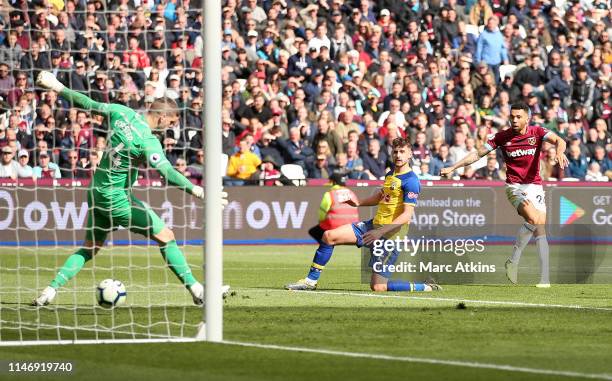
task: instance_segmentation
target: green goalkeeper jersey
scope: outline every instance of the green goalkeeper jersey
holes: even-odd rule
[[[180,173],[173,168],[171,164],[166,158],[159,140],[153,133],[142,115],[123,105],[97,102],[82,94],[70,89],[66,88],[60,93],[64,98],[83,108],[103,115],[107,119],[109,127],[107,142],[107,147],[93,177],[92,188],[97,202],[109,201],[117,201],[128,196],[129,190],[137,179],[139,165],[146,162],[163,176],[167,182],[191,193],[194,185]]]

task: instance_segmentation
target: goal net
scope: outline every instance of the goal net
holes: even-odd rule
[[[156,243],[129,231],[130,226],[120,227],[109,235],[105,246],[76,276],[60,289],[54,301],[46,307],[34,307],[29,305],[50,282],[68,257],[78,249],[83,241],[87,224],[87,190],[97,165],[108,146],[107,121],[66,101],[53,92],[34,87],[34,80],[41,69],[50,70],[66,85],[100,102],[119,103],[144,112],[154,99],[165,96],[174,99],[179,106],[179,123],[164,132],[161,142],[168,160],[196,183],[201,183],[203,169],[202,86],[202,57],[201,14],[178,7],[173,14],[156,8],[152,1],[135,6],[126,2],[90,2],[83,8],[68,0],[64,9],[31,9],[31,14],[10,8],[11,21],[6,26],[7,35],[17,38],[19,49],[11,48],[10,59],[3,64],[15,81],[9,92],[2,92],[2,114],[0,122],[18,173],[0,178],[0,343],[30,343],[52,341],[169,339],[194,338],[202,318],[202,308],[194,305],[190,294],[169,269]],[[196,279],[202,283],[203,202],[169,185],[151,168],[141,167],[133,190],[134,196],[153,209],[173,232]],[[127,289],[126,305],[112,309],[99,307],[96,298],[96,286],[107,277],[123,282]]]
[[[19,184],[13,189],[3,188],[0,192],[3,214],[2,242],[4,247],[0,248],[0,341],[136,339],[194,337],[203,311],[194,305],[191,296],[168,269],[156,243],[123,229],[111,233],[106,245],[75,277],[62,287],[53,303],[44,307],[30,307],[30,303],[53,278],[68,256],[74,252],[84,237],[87,211],[86,188],[78,185],[34,186]],[[134,192],[137,197],[151,206],[168,226],[172,227],[195,276],[202,281],[201,226],[202,208],[187,195],[176,189],[135,187]],[[119,279],[127,287],[127,304],[113,309],[108,309],[97,306],[96,287],[102,279]]]

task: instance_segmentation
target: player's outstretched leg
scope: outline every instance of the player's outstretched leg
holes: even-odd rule
[[[549,248],[545,232],[542,225],[541,232],[537,230],[536,234],[538,234],[535,239],[538,252],[539,256],[540,266],[540,275],[541,273],[540,281],[535,287],[542,288],[550,288],[549,265]]]
[[[549,249],[545,231],[546,213],[535,208],[532,202],[525,200],[517,208],[519,214],[525,219],[525,223],[520,230],[512,257],[506,262],[506,270],[509,280],[513,283],[517,283],[518,271],[518,260],[524,248],[529,241],[532,235],[535,235],[535,239],[539,257],[540,265],[540,281],[536,286],[540,288],[546,288],[550,287],[549,272]]]
[[[79,272],[85,264],[87,262],[92,259],[93,255],[103,246],[103,242],[97,242],[94,248],[93,242],[86,240],[83,246],[74,253],[68,257],[63,266],[61,267],[56,276],[37,298],[33,300],[31,304],[34,306],[43,306],[53,302],[57,294],[58,289],[63,286]]]
[[[505,264],[506,274],[511,283],[516,284],[518,281],[518,265],[523,251],[526,246],[529,242],[535,230],[535,226],[527,222],[524,222],[519,229],[513,248],[512,256],[507,260]]]
[[[399,280],[390,280],[382,275],[374,273],[372,274],[370,286],[371,290],[377,292],[384,292],[388,291],[393,292],[428,292],[442,290],[442,287],[432,281],[422,283]]]
[[[204,301],[204,289],[202,284],[195,279],[187,262],[182,252],[176,242],[173,232],[165,226],[161,231],[152,237],[158,242],[162,256],[170,269],[181,282],[188,289],[192,296],[193,300],[196,305],[201,305]]]
[[[355,233],[351,224],[347,224],[331,230],[325,231],[322,238],[322,241],[315,253],[312,264],[306,278],[300,280],[294,283],[288,284],[284,287],[289,290],[315,290],[322,271],[331,258],[335,245],[344,244],[356,244],[356,238]]]

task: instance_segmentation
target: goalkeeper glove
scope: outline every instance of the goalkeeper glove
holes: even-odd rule
[[[43,88],[52,90],[60,93],[65,87],[55,76],[55,75],[50,72],[46,71],[41,71],[37,77],[36,82],[37,85]]]
[[[195,186],[192,190],[192,195],[198,198],[203,199],[204,197],[204,189],[200,186]],[[221,204],[223,208],[228,204],[228,198],[227,200],[228,195],[227,192],[222,191],[221,194]]]

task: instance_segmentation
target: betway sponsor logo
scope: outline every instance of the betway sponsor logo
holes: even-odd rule
[[[518,157],[527,156],[531,156],[535,155],[536,151],[536,148],[531,148],[529,149],[518,149],[513,151],[509,151],[507,152],[508,156],[515,158]]]

